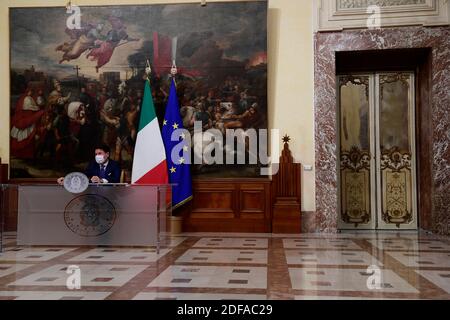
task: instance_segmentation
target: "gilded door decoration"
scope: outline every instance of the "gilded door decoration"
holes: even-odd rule
[[[347,223],[353,223],[356,227],[360,224],[368,223],[370,219],[370,153],[362,151],[357,147],[355,146],[351,148],[350,152],[341,152],[341,170],[342,180],[341,187],[343,191],[342,200],[342,207],[341,218]]]
[[[397,83],[402,86],[405,90],[404,94],[405,92],[406,94],[409,89],[409,81],[410,79],[409,74],[401,73],[394,73],[392,74],[388,74],[380,75],[379,79],[380,87],[379,95],[380,97],[380,101],[382,101],[384,97],[384,93],[386,89],[386,84],[392,84]],[[404,103],[408,101],[402,101]]]
[[[377,229],[417,229],[415,182],[415,174],[414,75],[409,72],[387,72],[361,75],[343,75],[338,77],[339,107],[339,119],[340,133],[339,137],[340,181],[340,228]]]
[[[381,161],[382,180],[384,186],[382,190],[383,195],[382,208],[382,219],[387,223],[393,223],[398,227],[402,224],[406,224],[411,222],[413,217],[412,213],[411,202],[412,197],[411,192],[412,188],[411,183],[411,154],[404,152],[403,153],[397,148],[395,147],[381,155]]]
[[[347,75],[343,75],[345,76],[340,76],[340,86],[343,86],[348,84],[348,82],[350,82],[356,85],[364,85],[366,92],[365,90],[367,97],[369,94],[369,77],[367,76],[359,76]]]
[[[348,224],[356,226],[366,224],[371,221],[371,217],[370,210],[371,206],[370,191],[370,151],[369,130],[368,126],[369,120],[369,76],[356,76],[348,75],[339,78],[339,87],[341,108],[340,113],[341,124],[340,155],[341,197],[341,220]]]
[[[414,126],[411,121],[412,113],[410,94],[411,81],[409,73],[390,73],[388,74],[383,74],[379,76],[379,114],[380,172],[380,188],[381,195],[380,216],[382,221],[386,224],[393,224],[398,228],[402,225],[411,223],[413,219],[413,197],[412,193],[414,189],[412,175],[412,145],[413,137],[410,130],[411,126]]]

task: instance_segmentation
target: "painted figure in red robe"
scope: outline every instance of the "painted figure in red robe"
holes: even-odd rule
[[[33,97],[33,92],[31,88],[28,88],[22,96],[21,96],[16,104],[15,112],[11,120],[11,155],[25,159],[30,159],[34,157],[35,151],[35,141],[40,137],[36,136],[37,130],[37,125],[45,111],[40,109]]]

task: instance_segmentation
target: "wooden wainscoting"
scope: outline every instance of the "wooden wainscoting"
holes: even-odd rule
[[[202,180],[194,180],[193,185],[194,195],[193,200],[188,203],[177,210],[174,214],[183,216],[183,232],[271,232],[271,183],[270,179],[250,179],[242,178],[240,179],[224,179]]]
[[[5,215],[4,220],[4,231],[17,231],[18,213],[18,188],[13,187],[11,188],[5,189],[2,195],[2,201],[4,201],[4,210],[3,214]]]
[[[16,231],[17,227],[17,188],[6,188],[1,190],[0,195],[0,210],[3,210],[0,213],[3,217],[0,216],[0,224],[3,218],[4,226],[4,231]],[[0,160],[0,183],[5,184],[9,183],[8,178],[8,164],[1,163],[1,158]]]
[[[1,157],[0,160],[0,183],[2,183],[6,184],[8,181],[8,164],[5,164],[1,163]]]

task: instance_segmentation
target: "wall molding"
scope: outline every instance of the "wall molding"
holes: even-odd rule
[[[366,11],[369,6],[374,4],[380,6],[381,20],[381,27],[406,26],[420,25],[421,26],[435,26],[450,25],[450,0],[316,0],[313,5],[314,32],[329,31],[337,31],[347,29],[367,29],[367,20],[370,15]]]

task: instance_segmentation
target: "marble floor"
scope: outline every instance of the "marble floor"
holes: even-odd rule
[[[16,246],[16,233],[5,233],[4,249],[0,256],[0,300],[60,300],[132,299],[137,300],[173,299],[194,300],[220,299],[239,300],[259,300],[276,299],[291,300],[344,299],[450,299],[450,238],[416,232],[345,232],[337,234],[303,234],[299,235],[223,233],[188,233],[166,236],[163,242],[164,246],[158,254],[154,247],[70,247]],[[70,285],[74,283],[75,268],[79,275],[79,287]]]

